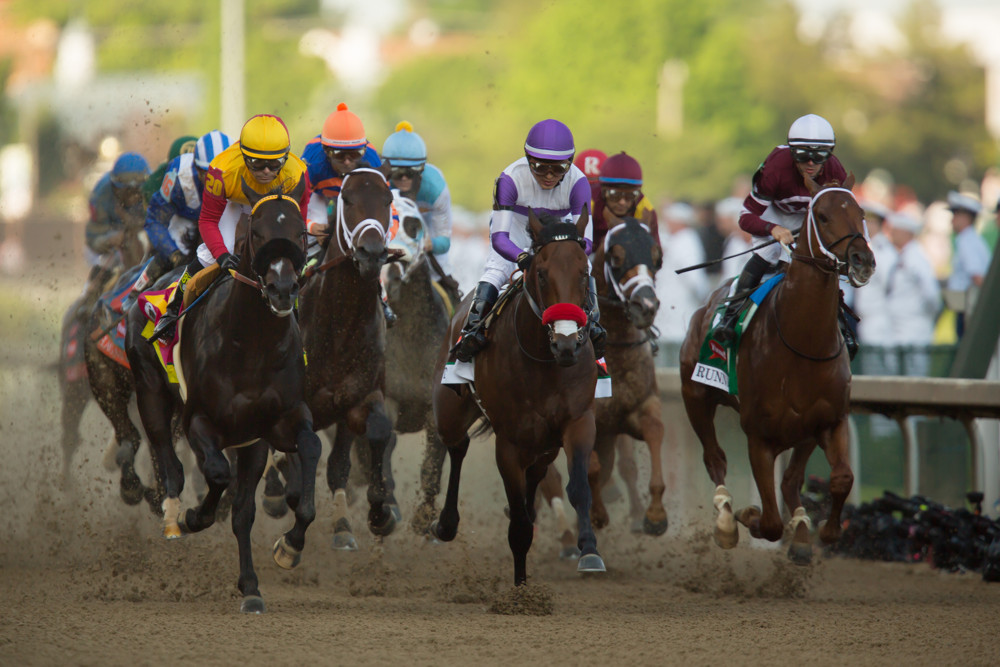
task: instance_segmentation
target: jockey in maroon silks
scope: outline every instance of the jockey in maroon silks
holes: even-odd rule
[[[641,166],[637,160],[623,151],[608,158],[601,167],[597,193],[594,198],[592,220],[595,246],[603,242],[608,230],[607,212],[618,218],[633,217],[646,224],[657,245],[660,245],[657,216],[654,206],[642,191],[643,179]]]
[[[795,120],[789,130],[787,144],[775,147],[754,174],[751,193],[745,199],[739,221],[741,229],[752,234],[754,247],[773,239],[778,242],[754,251],[738,278],[735,294],[744,294],[758,286],[764,274],[776,268],[779,261],[789,261],[781,246],[790,244],[803,222],[812,197],[803,178],[807,176],[820,185],[832,181],[843,182],[847,176],[845,169],[833,152],[836,142],[833,128],[827,120],[815,114],[808,114]],[[735,337],[735,326],[742,299],[730,301],[714,335],[720,342],[730,343]],[[857,349],[856,337],[841,312],[842,332],[852,359]]]

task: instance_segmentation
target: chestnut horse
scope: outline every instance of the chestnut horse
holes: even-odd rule
[[[514,558],[514,585],[526,584],[526,556],[532,542],[536,489],[561,449],[565,449],[569,458],[569,480],[567,491],[578,518],[579,572],[605,572],[590,519],[591,491],[588,469],[595,438],[594,395],[598,373],[582,307],[587,296],[588,268],[584,237],[589,215],[581,215],[576,225],[553,219],[545,225],[531,212],[529,219],[533,258],[523,277],[522,287],[512,294],[489,328],[489,345],[475,357],[474,383],[456,387],[440,383],[452,346],[459,337],[471,299],[467,298],[452,321],[435,369],[434,408],[438,430],[449,452],[450,472],[445,502],[438,521],[431,525],[431,534],[445,542],[455,538],[459,522],[458,494],[462,463],[470,443],[468,429],[482,416],[495,432],[496,461],[505,486],[510,516],[508,540]]]
[[[866,284],[875,270],[875,260],[866,238],[863,213],[851,191],[855,179],[852,174],[840,188],[836,182],[821,187],[806,177],[806,183],[812,196],[798,240],[785,276],[761,304],[739,341],[737,362],[738,396],[691,380],[700,349],[713,322],[718,305],[727,297],[728,286],[720,287],[693,316],[680,353],[682,394],[688,417],[703,446],[703,458],[709,476],[717,486],[714,497],[716,515],[715,542],[722,548],[733,548],[738,540],[737,520],[747,526],[753,537],[776,541],[782,537],[784,528],[774,489],[775,459],[781,452],[792,449],[791,461],[783,476],[780,489],[791,517],[788,527],[793,539],[787,555],[798,564],[811,562],[810,523],[799,498],[807,460],[817,445],[824,451],[831,469],[830,486],[833,507],[818,536],[827,544],[837,541],[841,532],[841,511],[854,481],[848,458],[848,417],[851,377],[848,354],[838,327],[839,275],[846,275],[855,287]],[[763,508],[750,507],[733,514],[733,498],[725,487],[726,457],[717,440],[713,419],[719,404],[737,409],[747,441],[750,463]]]
[[[236,252],[242,256],[232,281],[227,276],[202,295],[202,304],[183,313],[173,360],[183,382],[177,387],[169,385],[151,344],[141,336],[147,320],[140,307],[129,310],[126,349],[134,377],[139,410],[164,492],[164,536],[170,538],[202,530],[215,523],[218,503],[233,475],[223,450],[237,449],[237,488],[233,504],[232,527],[239,546],[241,612],[262,613],[265,609],[253,565],[250,535],[255,513],[255,492],[264,470],[270,445],[286,453],[301,483],[287,490],[288,502],[295,512],[295,525],[274,544],[273,554],[276,564],[289,570],[299,563],[307,529],[315,516],[314,489],[321,444],[313,429],[313,419],[304,397],[305,361],[299,327],[293,313],[299,289],[297,278],[305,258],[305,227],[298,203],[306,186],[304,178],[289,195],[278,191],[262,197],[243,183],[243,191],[251,206],[249,220],[244,216],[237,228]],[[179,516],[179,497],[184,485],[183,470],[171,443],[171,420],[178,401],[183,399],[181,424],[210,489],[200,505]]]
[[[369,509],[368,522],[371,533],[384,537],[393,531],[396,521],[392,511],[393,500],[388,464],[396,437],[385,406],[385,323],[380,301],[379,273],[389,254],[386,246],[390,231],[392,194],[386,178],[377,170],[362,167],[343,178],[334,228],[316,268],[307,270],[308,277],[302,291],[301,310],[304,343],[308,358],[305,393],[318,430],[337,425],[327,469],[327,483],[334,496],[335,549],[352,550],[358,548],[347,517],[347,483],[350,470],[351,445],[355,436],[362,437],[369,447],[371,464],[368,491]]]

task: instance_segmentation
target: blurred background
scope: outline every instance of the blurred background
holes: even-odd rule
[[[47,293],[49,319],[74,298],[87,272],[81,256],[89,190],[122,151],[140,151],[154,168],[163,161],[174,138],[218,128],[236,137],[245,119],[256,113],[277,113],[290,128],[294,153],[319,132],[326,116],[344,101],[363,119],[369,140],[378,148],[400,120],[409,120],[428,145],[429,159],[446,174],[455,207],[455,236],[481,249],[452,259],[466,292],[481,272],[494,177],[521,154],[526,131],[539,119],[557,117],[573,129],[578,150],[629,151],[643,166],[646,193],[661,209],[673,201],[690,202],[703,215],[695,222],[709,258],[721,253],[721,234],[712,226],[715,201],[747,195],[751,174],[800,114],[817,113],[829,119],[838,133],[837,156],[857,176],[860,194],[893,210],[909,210],[927,221],[919,237],[940,281],[948,276],[952,239],[943,200],[951,189],[971,194],[984,205],[976,227],[992,248],[996,241],[996,206],[1000,191],[1000,6],[995,0],[757,0],[633,0],[625,4],[587,0],[201,0],[0,0],[0,273],[9,284],[39,269],[64,280]],[[885,487],[901,487],[901,446],[894,426],[871,420],[860,427],[864,437],[884,443],[866,449],[866,468],[886,471]],[[25,292],[0,290],[5,344],[20,336],[43,345]],[[937,333],[924,374],[947,374],[956,343],[948,323]],[[945,458],[967,468],[960,442]],[[659,363],[673,365],[676,353],[668,340]]]

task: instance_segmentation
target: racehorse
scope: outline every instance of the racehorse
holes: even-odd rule
[[[180,381],[177,391],[169,385],[152,346],[141,335],[147,319],[138,307],[129,310],[126,348],[134,376],[139,409],[164,491],[164,536],[170,538],[205,529],[215,521],[217,505],[233,474],[222,450],[237,447],[237,487],[231,524],[239,546],[241,611],[260,614],[265,610],[252,560],[250,535],[255,513],[255,492],[264,470],[270,445],[288,454],[288,462],[298,471],[285,493],[295,513],[295,525],[274,544],[274,561],[287,570],[299,564],[306,530],[315,517],[314,486],[321,446],[304,396],[305,366],[301,335],[293,311],[299,289],[297,276],[305,260],[305,227],[298,204],[305,187],[304,179],[287,195],[278,190],[262,197],[243,183],[243,191],[251,207],[249,218],[244,216],[237,228],[236,251],[241,258],[233,280],[217,280],[201,297],[204,302],[186,312],[180,321],[174,359]],[[171,420],[178,398],[184,399],[180,422],[208,484],[208,493],[198,506],[179,516],[179,496],[184,484],[183,471],[171,444]]]
[[[441,471],[446,451],[434,423],[432,397],[434,368],[438,349],[444,339],[449,324],[449,313],[443,296],[434,283],[427,252],[422,248],[428,232],[416,204],[398,194],[395,205],[400,217],[400,228],[390,247],[402,247],[406,254],[397,262],[387,264],[383,270],[383,281],[389,302],[398,317],[397,324],[386,332],[386,407],[393,421],[395,433],[416,433],[424,430],[426,441],[425,457],[421,470],[421,489],[424,495],[424,501],[417,509],[410,523],[414,531],[423,536],[435,514],[434,501],[439,491]]]
[[[116,250],[108,254],[93,280],[102,282],[100,287],[82,295],[69,306],[62,320],[59,364],[58,368],[61,397],[62,444],[63,454],[63,479],[68,480],[73,456],[80,442],[79,425],[84,411],[92,394],[85,361],[85,348],[88,337],[95,329],[91,327],[97,310],[97,301],[88,305],[84,303],[90,293],[100,294],[113,285],[123,270],[133,267],[142,261],[145,251],[142,235],[145,219],[137,216],[126,216],[120,243]],[[134,495],[134,482],[125,480],[126,475],[123,468],[122,496],[128,503],[132,498],[136,504],[141,498]]]
[[[545,225],[529,210],[533,258],[521,282],[492,323],[488,333],[489,345],[475,357],[474,383],[454,386],[440,384],[451,349],[459,336],[472,298],[467,298],[450,324],[449,334],[441,348],[435,370],[434,406],[437,428],[449,452],[450,472],[445,502],[438,520],[431,526],[431,533],[443,542],[454,539],[459,523],[458,494],[462,463],[469,446],[469,428],[483,416],[495,432],[496,462],[505,486],[510,516],[508,540],[514,559],[514,585],[527,583],[526,556],[532,542],[536,489],[561,449],[565,449],[569,460],[568,495],[577,513],[581,572],[605,572],[590,519],[591,491],[588,469],[595,438],[594,395],[598,372],[587,328],[587,317],[581,306],[587,296],[588,264],[583,236],[590,215],[581,215],[576,225],[550,218]]]
[[[875,260],[866,238],[863,213],[851,191],[855,179],[851,174],[841,187],[835,182],[821,187],[806,176],[811,198],[804,221],[805,241],[800,237],[784,277],[760,305],[738,343],[738,396],[692,380],[699,353],[719,305],[727,295],[728,286],[720,287],[693,316],[679,356],[682,394],[688,417],[703,446],[703,458],[709,476],[717,486],[713,500],[716,512],[715,541],[722,548],[733,548],[738,542],[737,520],[747,526],[752,536],[777,542],[784,530],[775,495],[774,480],[775,459],[781,452],[792,449],[791,459],[781,481],[782,496],[792,517],[788,527],[792,536],[788,557],[801,565],[811,561],[810,523],[799,498],[807,460],[817,445],[823,449],[831,469],[830,486],[833,507],[818,536],[827,544],[837,541],[841,532],[841,510],[854,481],[848,458],[848,416],[851,376],[848,354],[838,327],[839,275],[846,275],[854,286],[865,285],[875,270]],[[764,508],[748,507],[734,514],[732,496],[725,487],[726,457],[718,442],[713,421],[718,404],[738,410],[756,486]]]
[[[389,463],[395,439],[385,405],[385,323],[380,301],[379,273],[389,254],[386,245],[391,223],[392,192],[386,179],[377,169],[359,168],[345,176],[338,199],[335,226],[315,269],[308,270],[301,297],[301,317],[304,344],[308,356],[306,396],[317,430],[337,425],[332,451],[328,459],[327,480],[334,497],[335,549],[357,549],[347,516],[346,486],[350,470],[350,454],[353,437],[360,436],[368,445],[371,464],[368,492],[369,508],[368,523],[372,533],[381,537],[391,533],[396,522],[390,507],[393,503]]]

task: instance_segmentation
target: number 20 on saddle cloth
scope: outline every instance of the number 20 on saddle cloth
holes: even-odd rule
[[[148,321],[142,332],[142,336],[147,339],[151,336],[156,324],[165,311],[173,296],[178,284],[174,281],[164,290],[142,292],[138,298],[136,306],[142,309]],[[170,341],[157,340],[154,344],[156,354],[165,371],[170,382],[174,384],[179,383],[174,366],[174,348],[179,336],[176,332]],[[183,313],[183,306],[180,312]]]
[[[732,395],[738,395],[736,355],[742,335],[759,306],[770,292],[784,276],[784,273],[778,273],[759,286],[748,298],[749,307],[744,306],[737,320],[735,328],[736,336],[729,347],[713,338],[714,331],[719,324],[726,307],[725,299],[719,304],[710,327],[700,349],[698,361],[695,366],[691,380],[726,391]]]

